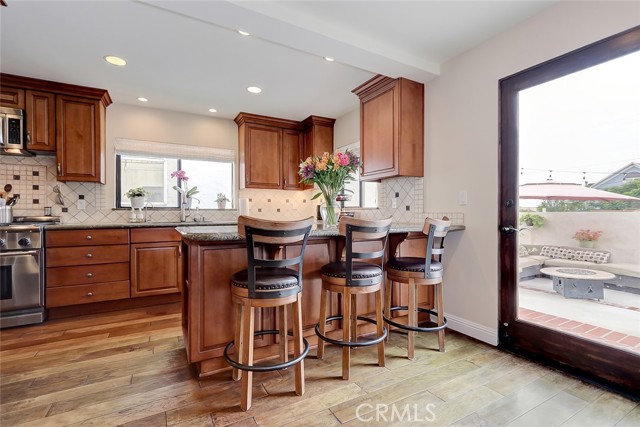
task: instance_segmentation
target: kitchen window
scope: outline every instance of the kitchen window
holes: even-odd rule
[[[123,195],[129,188],[144,187],[150,194],[146,200],[155,207],[179,208],[180,194],[172,187],[179,185],[177,178],[170,178],[171,172],[178,170],[184,170],[189,178],[188,183],[189,190],[196,186],[199,192],[193,195],[194,201],[193,206],[202,209],[217,209],[216,200],[218,193],[222,193],[232,200],[232,206],[235,205],[234,189],[235,151],[164,143],[152,143],[145,141],[137,141],[116,139],[116,208],[130,207],[130,200]]]
[[[344,187],[346,191],[345,194],[351,195],[351,201],[344,201],[344,207],[377,208],[378,206],[378,196],[380,183],[376,182],[360,181],[360,171],[358,170],[354,180],[346,183]],[[357,142],[340,148],[339,151],[344,151],[348,150],[359,156],[360,156],[360,143]]]

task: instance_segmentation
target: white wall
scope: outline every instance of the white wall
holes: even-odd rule
[[[350,112],[336,119],[334,127],[334,150],[341,147],[360,141],[360,108],[356,108]]]
[[[640,24],[640,2],[600,2],[572,1],[558,3],[518,26],[442,65],[441,76],[426,84],[425,111],[425,210],[451,210],[464,212],[466,229],[463,233],[452,233],[447,250],[448,265],[445,281],[445,310],[452,326],[456,329],[489,342],[497,342],[498,298],[498,113],[499,79]],[[457,195],[460,190],[468,191],[468,206],[457,206]]]
[[[581,229],[599,230],[604,232],[597,242],[595,248],[611,252],[610,262],[640,264],[640,222],[640,211],[596,211],[592,212],[541,212],[537,213],[545,218],[545,223],[540,229],[527,229],[520,232],[519,237],[519,243],[526,244],[567,246],[578,247],[580,243],[572,238],[575,232]]]
[[[233,120],[215,118],[120,104],[113,104],[107,108],[106,150],[107,156],[106,169],[107,173],[105,189],[105,207],[115,207],[115,155],[114,142],[116,138],[122,138],[149,141],[232,149],[237,151],[238,141],[237,126]]]

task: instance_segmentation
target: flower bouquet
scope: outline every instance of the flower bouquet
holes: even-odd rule
[[[360,158],[347,150],[343,153],[337,151],[333,154],[325,151],[322,156],[311,156],[301,163],[298,174],[300,175],[302,184],[315,184],[320,191],[312,197],[312,201],[322,195],[324,199],[326,213],[323,218],[327,226],[334,226],[337,224],[339,208],[336,209],[335,199],[344,187],[344,184],[354,178],[354,174],[357,170],[360,164]]]

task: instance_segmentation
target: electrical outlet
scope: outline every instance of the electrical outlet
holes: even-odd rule
[[[77,209],[82,210],[86,209],[86,200],[82,199],[79,199],[77,202]]]
[[[391,205],[392,208],[397,208],[397,198],[392,198]]]

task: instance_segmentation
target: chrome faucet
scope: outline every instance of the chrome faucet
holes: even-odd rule
[[[185,198],[183,193],[183,197],[181,202],[180,211],[180,222],[186,222],[187,219],[190,215],[190,208],[187,204],[186,197]]]
[[[151,220],[151,213],[147,211],[150,207],[151,209],[154,207],[152,203],[150,202],[146,202],[144,206],[143,212],[144,214],[144,222],[150,222]]]

